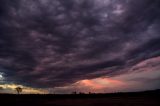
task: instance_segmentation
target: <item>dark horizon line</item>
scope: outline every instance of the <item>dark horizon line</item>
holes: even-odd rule
[[[114,94],[112,95],[117,94],[132,94],[147,93],[156,93],[160,95],[160,89],[157,89],[153,90],[149,90],[137,91],[123,92],[118,92],[104,93],[98,93],[90,92],[86,93],[82,92],[75,92],[77,93],[72,92],[69,94],[66,93],[62,94],[58,93],[54,93],[52,94],[53,93],[45,94],[37,94],[39,93],[35,94],[20,94],[6,93],[0,93],[0,95],[107,95],[105,94],[110,95]]]

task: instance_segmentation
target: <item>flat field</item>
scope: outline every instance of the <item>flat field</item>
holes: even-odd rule
[[[53,95],[49,94],[49,95],[25,95],[19,94],[21,95],[5,94],[0,94],[0,104],[4,106],[9,105],[7,104],[14,106],[160,106],[160,90],[156,90],[154,91],[139,92],[129,93],[123,93],[105,94],[82,94],[58,95],[59,94]]]

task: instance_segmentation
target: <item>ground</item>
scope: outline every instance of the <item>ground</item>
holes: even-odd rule
[[[6,105],[11,104],[9,105],[20,106],[160,106],[160,100],[158,99],[160,96],[160,90],[157,90],[155,91],[140,92],[134,93],[124,93],[106,94],[83,94],[59,95],[20,95],[2,94],[0,96],[0,100],[1,104]]]

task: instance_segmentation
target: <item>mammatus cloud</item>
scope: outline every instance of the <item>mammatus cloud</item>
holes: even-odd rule
[[[160,21],[160,0],[91,0],[35,0],[37,1],[29,0],[1,0],[0,3],[0,72],[4,79],[0,83],[15,83],[35,87],[54,87],[67,85],[76,82],[80,80],[97,78],[98,77],[109,77],[123,74],[127,72],[134,72],[136,69],[131,70],[135,65],[148,59],[158,57],[160,54],[160,42],[159,44],[160,37],[159,33]],[[157,63],[152,67],[158,67]]]

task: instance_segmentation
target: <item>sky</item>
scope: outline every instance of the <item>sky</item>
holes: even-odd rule
[[[0,93],[16,93],[15,89],[18,85],[23,88],[23,93],[70,93],[74,91],[81,92],[94,92],[98,93],[109,92],[119,92],[138,91],[156,89],[160,89],[160,0],[0,0]]]

